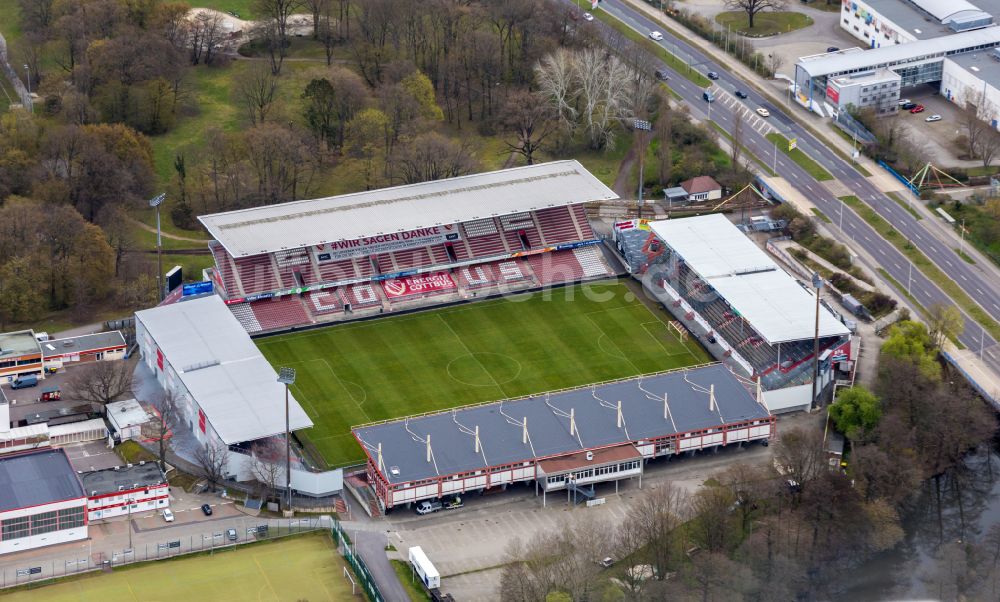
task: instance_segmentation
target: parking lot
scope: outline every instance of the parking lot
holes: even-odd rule
[[[89,407],[88,403],[73,398],[69,391],[68,383],[72,375],[71,369],[64,368],[39,380],[37,386],[21,389],[13,389],[8,385],[3,386],[3,392],[10,405],[11,420],[17,425],[19,421],[43,412],[48,412],[76,408],[85,405]],[[61,401],[39,401],[43,391],[51,387],[60,387]]]
[[[901,98],[924,105],[925,109],[922,113],[914,114],[901,109],[898,115],[886,119],[896,119],[906,132],[912,144],[916,145],[927,155],[926,159],[943,168],[954,166],[970,166],[981,165],[979,161],[960,160],[957,155],[962,151],[954,143],[955,139],[963,134],[959,108],[938,93],[939,88],[935,86],[920,86],[915,88],[906,88],[901,93]],[[941,115],[942,120],[931,123],[927,122],[926,118],[935,114]]]

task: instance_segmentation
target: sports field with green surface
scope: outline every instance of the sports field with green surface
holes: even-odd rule
[[[483,301],[436,310],[260,339],[256,343],[272,365],[292,367],[298,371],[292,391],[316,425],[304,434],[332,467],[364,459],[362,452],[350,433],[350,426],[497,399],[509,398],[704,363],[711,359],[695,341],[682,342],[668,325],[670,317],[663,309],[647,307],[623,281],[607,281]]]
[[[340,601],[352,599],[350,584],[343,575],[344,564],[328,534],[323,533],[252,545],[216,553],[212,556],[200,555],[147,563],[134,568],[119,569],[111,573],[91,573],[52,585],[17,591],[3,596],[4,602],[115,602],[178,601],[191,602],[203,600],[216,602],[239,601]]]

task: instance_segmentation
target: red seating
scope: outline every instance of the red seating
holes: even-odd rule
[[[521,281],[531,278],[523,269],[521,263],[515,260],[501,261],[462,267],[455,271],[460,285],[467,290],[475,290],[500,284]]]
[[[383,254],[374,256],[379,269],[379,272],[383,274],[389,273],[393,273],[398,271],[394,265],[390,254]]]
[[[578,281],[584,277],[584,271],[571,250],[544,253],[528,256],[527,260],[540,284],[545,285]]]
[[[295,250],[275,253],[275,261],[278,267],[278,273],[281,285],[285,288],[293,288],[299,286],[294,274],[298,272],[301,276],[303,284],[309,284],[315,281],[311,261],[308,250],[304,249]]]
[[[348,279],[358,276],[353,259],[324,262],[319,263],[320,279],[325,282],[330,282]]]
[[[432,265],[434,261],[430,255],[430,251],[428,247],[421,247],[419,248],[396,251],[391,254],[398,269],[396,271]]]
[[[566,206],[544,209],[535,212],[543,236],[547,245],[553,245],[581,240],[572,216],[568,208]]]
[[[582,235],[582,240],[588,240],[596,238],[586,214],[583,205],[578,204],[572,206],[572,213],[575,221]]]
[[[444,244],[439,244],[428,247],[433,264],[442,264],[451,263],[451,259]]]
[[[382,298],[378,291],[377,285],[366,283],[348,286],[343,292],[345,302],[350,303],[353,309],[363,308],[381,305]]]
[[[311,322],[298,296],[294,295],[289,295],[271,299],[257,301],[250,304],[254,315],[264,331],[306,324]]]
[[[344,308],[344,300],[339,289],[325,289],[325,290],[309,292],[304,297],[304,304],[309,312],[314,315],[321,315],[342,312]]]
[[[355,267],[357,276],[362,277],[367,277],[373,275],[375,271],[370,256],[365,256],[363,257],[358,257],[353,260]]]
[[[234,273],[233,266],[227,251],[217,241],[210,241],[209,246],[215,261],[216,270],[219,275],[227,294],[232,297],[237,297],[241,295]]]
[[[250,294],[269,291],[278,288],[277,277],[272,266],[271,254],[234,259],[239,279],[243,286],[244,294]]]

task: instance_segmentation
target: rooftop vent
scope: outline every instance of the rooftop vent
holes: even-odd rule
[[[587,461],[591,461],[594,459],[594,455],[592,451],[587,451],[586,453],[586,457]]]

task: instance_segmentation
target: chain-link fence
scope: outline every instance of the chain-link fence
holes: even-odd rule
[[[363,560],[357,552],[355,546],[343,529],[339,520],[334,518],[332,532],[337,546],[359,580],[362,587],[372,602],[383,602],[385,599],[381,593],[372,575]]]
[[[249,517],[235,521],[226,522],[210,531],[192,534],[178,535],[171,528],[152,530],[159,535],[152,538],[144,536],[141,530],[136,536],[141,542],[134,542],[133,547],[110,550],[97,550],[93,541],[75,542],[81,545],[77,554],[68,557],[27,559],[22,562],[13,562],[0,568],[0,588],[14,587],[96,570],[108,570],[128,564],[166,559],[188,554],[231,550],[240,545],[330,528],[331,519],[326,516],[295,519],[268,519]]]

